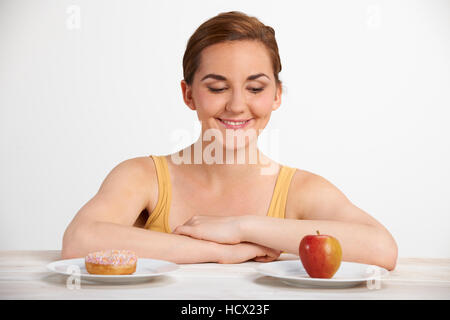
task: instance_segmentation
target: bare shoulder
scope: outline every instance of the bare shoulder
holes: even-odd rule
[[[102,183],[97,193],[77,212],[68,229],[74,230],[75,226],[94,221],[99,221],[110,222],[125,225],[133,225],[138,217],[151,203],[153,195],[158,192],[153,186],[155,168],[152,165],[152,159],[147,159],[143,156],[122,161],[112,168]]]
[[[127,177],[131,178],[134,182],[146,182],[156,176],[156,169],[152,160],[151,157],[143,157],[137,157],[124,160],[116,165],[109,174],[109,176],[113,176],[117,174],[123,174],[125,173]]]
[[[290,202],[290,210],[296,214],[292,214],[295,218],[303,220],[329,220],[358,223],[384,228],[380,223],[369,214],[351,202],[347,196],[336,186],[331,182],[325,178],[317,174],[303,170],[297,170],[291,183],[292,190],[289,191],[288,198]]]
[[[158,194],[158,185],[156,169],[153,159],[149,156],[142,156],[128,159],[121,162],[114,167],[109,174],[109,178],[114,177],[114,175],[125,177],[127,178],[127,182],[139,189],[146,193],[148,201],[147,209],[153,208],[153,205]],[[105,180],[100,188],[101,190],[107,179]]]
[[[301,199],[304,194],[303,191],[305,188],[306,182],[310,180],[312,173],[306,170],[296,169],[291,181],[289,188],[287,199],[286,210],[286,218],[299,219],[303,219],[303,215],[305,204],[305,200]]]
[[[308,170],[297,169],[292,179],[288,195],[289,210],[294,213],[290,214],[295,218],[300,219],[321,219],[321,212],[327,211],[326,206],[333,207],[337,205],[345,205],[349,203],[348,198],[335,185],[325,178]]]
[[[149,199],[147,210],[149,210],[149,214],[154,208],[158,197],[158,183],[156,167],[152,157],[148,156],[142,156],[138,157],[132,158],[126,161],[130,163],[131,168],[137,173],[142,175],[141,181],[143,188],[149,191],[148,195]]]

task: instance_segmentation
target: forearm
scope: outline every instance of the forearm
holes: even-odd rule
[[[241,241],[253,242],[258,244],[298,255],[298,251],[300,242],[305,235],[316,234],[317,229],[322,234],[330,235],[336,238],[340,242],[343,253],[343,260],[378,265],[384,267],[390,270],[395,267],[397,256],[397,250],[395,242],[385,231],[369,225],[327,220],[307,220],[281,219],[269,217],[251,216],[243,216],[241,221],[242,237]]]
[[[176,263],[191,263],[218,262],[219,245],[213,242],[195,239],[186,236],[159,232],[107,222],[94,222],[64,235],[62,255],[64,259],[79,257],[83,257],[90,252],[107,249],[126,249],[134,251],[138,257],[164,260]]]

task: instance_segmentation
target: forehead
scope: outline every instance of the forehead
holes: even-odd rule
[[[201,62],[198,71],[199,75],[210,73],[216,73],[225,75],[229,75],[237,73],[246,77],[251,73],[263,72],[270,75],[272,68],[270,57],[267,49],[261,42],[255,41],[228,41],[209,46],[202,51],[200,60]]]

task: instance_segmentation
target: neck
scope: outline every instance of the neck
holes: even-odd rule
[[[274,175],[278,174],[279,169],[279,165],[263,154],[257,147],[257,139],[251,141],[246,145],[239,149],[227,149],[224,147],[211,149],[210,144],[203,143],[199,138],[195,143],[171,155],[171,162],[183,169],[189,168],[190,172],[205,180],[210,185],[214,188],[220,189],[224,186],[228,186],[239,183],[241,185],[246,182],[255,183],[255,179],[264,178],[261,176]]]

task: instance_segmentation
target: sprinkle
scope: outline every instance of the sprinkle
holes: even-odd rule
[[[106,265],[131,265],[137,263],[137,257],[135,253],[129,250],[105,250],[101,251],[90,253],[85,257],[85,261],[89,263],[99,264]]]

